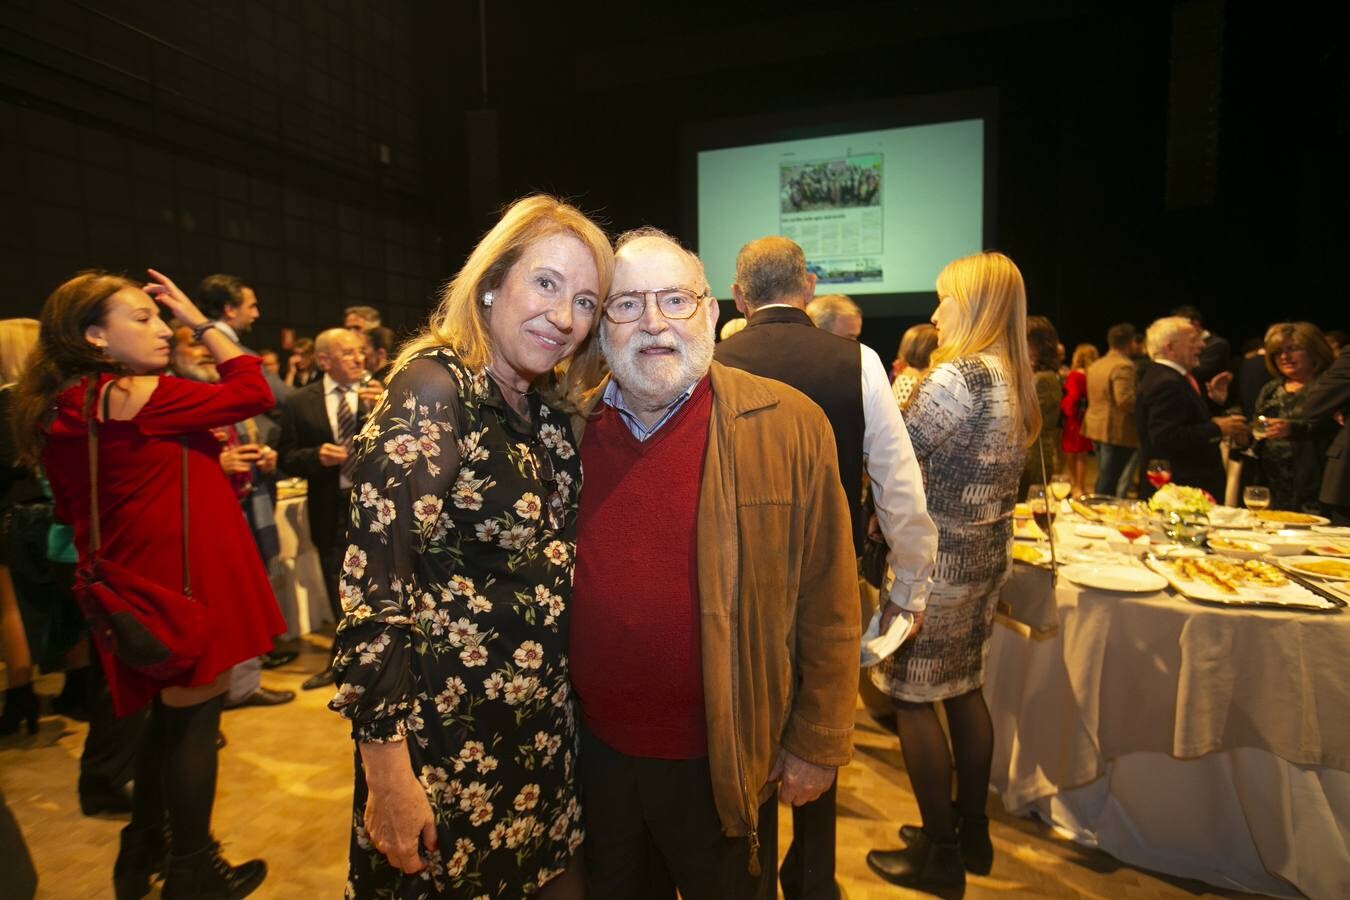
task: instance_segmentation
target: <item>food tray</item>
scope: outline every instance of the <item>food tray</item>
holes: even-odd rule
[[[1258,608],[1315,612],[1336,612],[1347,605],[1344,601],[1331,600],[1291,581],[1278,587],[1244,585],[1231,595],[1204,581],[1182,578],[1167,561],[1151,557],[1146,561],[1148,566],[1168,580],[1172,587],[1189,600],[1200,603],[1227,607]]]

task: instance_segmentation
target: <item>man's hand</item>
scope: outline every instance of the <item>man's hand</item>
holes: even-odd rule
[[[1218,426],[1223,436],[1240,445],[1245,443],[1250,437],[1250,430],[1244,417],[1240,415],[1214,417],[1212,421]]]
[[[226,474],[246,474],[250,472],[253,465],[259,462],[262,448],[255,444],[240,444],[222,451],[219,458],[220,464]]]
[[[372,379],[372,380],[358,387],[358,397],[361,404],[367,409],[373,408],[385,391],[385,387],[380,381]]]
[[[838,770],[833,767],[815,765],[797,757],[785,749],[780,749],[780,753],[769,775],[769,781],[779,781],[779,801],[797,807],[810,802],[821,796],[835,780]]]
[[[339,466],[348,458],[348,451],[343,445],[328,443],[324,443],[319,446],[318,457],[320,464],[327,467]]]
[[[270,475],[276,471],[278,459],[277,451],[272,448],[264,445],[261,449],[257,463],[257,467],[260,472]]]
[[[1206,388],[1209,398],[1216,403],[1222,405],[1226,403],[1233,376],[1232,372],[1224,371],[1216,375],[1206,383]]]

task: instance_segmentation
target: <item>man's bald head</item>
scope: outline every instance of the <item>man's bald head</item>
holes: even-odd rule
[[[610,294],[615,294],[627,289],[649,289],[678,286],[702,293],[710,290],[703,264],[697,255],[687,250],[672,236],[654,227],[644,227],[623,233],[615,242],[615,277]],[[671,272],[681,277],[677,284],[651,284],[632,281],[639,269],[648,275]],[[630,279],[622,284],[619,279],[619,268],[622,264],[627,268]]]

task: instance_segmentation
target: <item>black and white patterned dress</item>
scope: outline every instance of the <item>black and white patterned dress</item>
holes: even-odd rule
[[[567,866],[583,837],[574,774],[577,736],[565,652],[575,544],[576,498],[582,476],[568,421],[530,393],[532,425],[520,423],[486,373],[469,371],[451,353],[440,349],[415,360],[397,374],[356,441],[358,460],[340,591],[345,615],[337,634],[339,691],[329,706],[353,722],[353,738],[370,742],[406,740],[414,771],[428,794],[440,843],[422,874],[402,875],[371,844],[362,822],[368,789],[357,757],[348,898],[517,898],[532,893]]]
[[[871,670],[875,686],[893,697],[912,702],[928,702],[957,696],[981,687],[998,592],[1011,570],[1012,513],[1025,456],[1025,431],[1015,403],[1016,392],[1002,362],[994,355],[976,355],[937,366],[921,384],[905,414],[905,422],[923,474],[929,513],[939,530],[939,540],[933,588],[929,596],[925,622],[917,637],[906,641],[898,652]]]

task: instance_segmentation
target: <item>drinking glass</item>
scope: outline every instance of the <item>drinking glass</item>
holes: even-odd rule
[[[1051,476],[1050,489],[1055,500],[1061,501],[1069,497],[1071,490],[1071,477],[1066,473],[1059,473]]]
[[[1146,470],[1146,477],[1150,484],[1157,489],[1171,482],[1172,474],[1169,461],[1165,459],[1151,459],[1148,463]]]
[[[1246,508],[1253,511],[1266,510],[1270,505],[1271,499],[1270,488],[1262,486],[1246,486],[1243,491],[1243,503]]]
[[[1035,521],[1042,531],[1048,536],[1054,514],[1054,503],[1050,501],[1045,484],[1033,484],[1028,487],[1027,496],[1027,502]]]
[[[1254,440],[1262,440],[1266,438],[1268,433],[1268,419],[1263,414],[1255,417],[1251,425],[1251,433]]]

